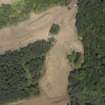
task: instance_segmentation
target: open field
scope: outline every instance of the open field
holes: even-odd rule
[[[71,69],[72,71],[72,67],[70,67],[69,63],[66,57],[67,53],[68,53],[73,49],[79,51],[83,53],[83,47],[80,41],[78,40],[76,26],[75,28],[75,23],[76,19],[75,18],[77,11],[77,5],[76,7],[77,0],[73,0],[69,6],[69,10],[67,7],[62,7],[60,6],[54,7],[40,14],[35,14],[33,13],[29,19],[16,25],[10,27],[4,28],[0,30],[0,53],[3,53],[8,50],[14,50],[18,48],[23,47],[27,45],[40,39],[45,39],[46,41],[49,37],[49,31],[52,24],[55,23],[59,24],[61,28],[59,33],[56,37],[56,42],[54,46],[52,48],[47,55],[46,62],[46,73],[42,79],[40,81],[40,85],[42,93],[41,94],[39,97],[34,97],[27,100],[25,100],[15,103],[12,104],[15,105],[66,105],[69,101],[67,94],[68,76]]]

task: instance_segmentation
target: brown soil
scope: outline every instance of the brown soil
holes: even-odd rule
[[[0,5],[3,4],[12,4],[10,3],[14,0],[0,0]]]

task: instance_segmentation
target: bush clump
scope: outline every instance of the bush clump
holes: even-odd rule
[[[79,52],[77,52],[73,50],[70,54],[67,55],[67,57],[69,61],[72,65],[74,68],[80,68],[81,66],[81,59],[82,61],[81,57],[81,53]]]
[[[35,12],[40,12],[46,10],[50,7],[52,6],[59,5],[65,6],[65,5],[69,4],[70,1],[68,0],[15,0],[17,1],[13,2],[13,4],[2,4],[0,7],[0,28],[4,28],[2,27],[10,25],[15,24],[28,18],[29,18],[30,14],[30,12],[34,11]]]
[[[54,24],[51,26],[50,33],[50,34],[54,34],[52,35],[58,34],[60,30],[60,26],[58,24]]]

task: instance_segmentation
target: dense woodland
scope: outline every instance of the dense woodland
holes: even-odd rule
[[[39,40],[32,44],[28,45],[28,46],[17,50],[12,52],[10,51],[9,51],[2,55],[0,55],[0,105],[2,105],[7,102],[10,102],[16,100],[23,99],[23,98],[35,95],[39,95],[40,91],[39,86],[39,80],[41,77],[41,76],[43,73],[42,66],[44,70],[44,61],[46,57],[46,54],[50,47],[52,46],[50,42],[48,41],[43,40]]]
[[[12,4],[4,4],[1,6],[0,7],[0,28],[4,28],[2,27],[7,26],[9,25],[19,23],[17,22],[22,21],[28,18],[29,18],[31,10],[32,11],[37,12],[41,12],[48,9],[48,8],[56,5],[60,5],[64,6],[68,4],[69,4],[70,0],[17,0]]]
[[[78,30],[79,35],[82,36],[83,40],[82,40],[84,45],[85,55],[84,53],[85,60],[81,67],[82,68],[76,69],[70,73],[69,81],[69,85],[68,87],[71,103],[71,105],[105,105],[105,0],[78,0],[78,4],[79,8],[77,16],[77,21],[76,23]]]

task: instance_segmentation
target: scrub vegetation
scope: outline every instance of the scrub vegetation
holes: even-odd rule
[[[52,24],[50,31],[50,34],[54,35],[58,34],[60,30],[60,26],[57,24]]]
[[[68,60],[69,60],[73,67],[74,68],[80,68],[81,66],[81,61],[82,61],[81,57],[81,53],[79,52],[77,52],[73,50],[70,54],[67,55]]]
[[[85,51],[84,56],[84,62],[81,67],[82,68],[76,69],[70,73],[69,81],[69,85],[68,87],[71,103],[71,105],[105,105],[105,1],[103,0],[78,0],[78,4],[79,8],[77,15],[77,21],[76,23],[78,30],[79,35],[83,38],[84,50]]]
[[[35,12],[41,12],[46,10],[50,7],[58,5],[65,6],[69,4],[70,0],[17,0],[12,4],[2,4],[0,7],[0,28],[4,28],[2,27],[18,23],[20,21],[22,21],[28,18],[29,18],[30,14],[30,12],[34,11]]]

